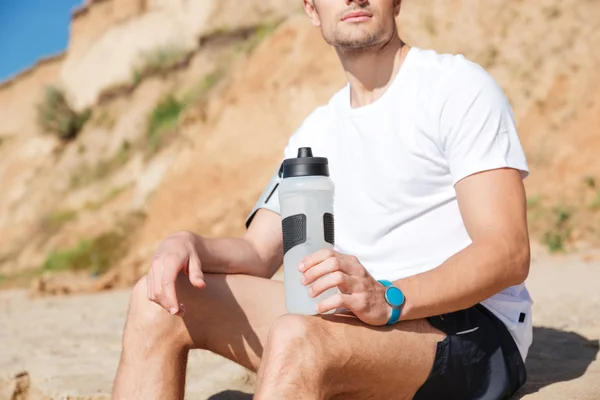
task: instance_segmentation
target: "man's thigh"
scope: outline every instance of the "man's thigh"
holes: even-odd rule
[[[282,282],[246,275],[207,274],[205,276],[206,287],[200,290],[191,285],[187,276],[179,276],[177,283],[177,292],[179,301],[184,304],[186,310],[183,320],[195,348],[207,349],[223,356],[254,371],[258,369],[270,327],[277,318],[285,313],[284,289]]]
[[[438,342],[443,341],[446,335],[433,327],[425,320],[406,321],[398,323],[390,327],[374,327],[365,325],[353,316],[343,315],[319,317],[317,322],[327,338],[326,343],[330,348],[327,371],[332,391],[338,394],[333,398],[346,399],[411,399],[426,380],[433,366]]]

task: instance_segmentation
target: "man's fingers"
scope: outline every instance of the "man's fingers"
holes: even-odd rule
[[[153,293],[155,297],[155,302],[172,314],[177,314],[179,311],[179,301],[178,303],[175,287],[175,283],[182,266],[181,260],[177,254],[168,254],[161,256],[157,263],[160,269],[153,268]]]
[[[324,292],[329,289],[335,288],[339,288],[341,292],[346,292],[349,281],[349,276],[344,273],[340,271],[336,271],[316,281],[309,289],[309,295],[314,298],[318,296]]]
[[[190,252],[189,261],[188,260],[189,266],[189,279],[193,286],[198,288],[202,288],[206,286],[204,279],[203,273],[201,269],[201,263],[198,255],[195,250]]]
[[[344,307],[353,312],[354,308],[355,300],[352,295],[339,293],[329,297],[321,302],[317,306],[317,313],[326,313],[333,310]]]
[[[157,258],[153,260],[153,261],[150,273],[150,277],[152,288],[151,294],[153,298],[152,299],[153,301],[158,302],[158,300],[162,295],[161,277],[162,271],[162,258]]]
[[[152,301],[156,301],[156,296],[154,290],[154,277],[155,261],[153,261],[153,264],[150,269],[147,276],[148,280],[149,295],[149,299]]]
[[[159,301],[162,307],[166,309],[170,313],[174,315],[179,313],[180,304],[177,299],[176,291],[175,286],[175,281],[170,282],[163,281],[163,297]]]
[[[304,280],[301,283],[304,285],[308,285],[314,282],[320,278],[328,274],[332,273],[336,271],[342,271],[341,263],[339,259],[335,257],[330,257],[324,261],[308,269],[303,275]]]
[[[150,300],[152,300],[152,296],[150,278],[150,271],[147,273],[145,277],[147,293],[147,298]]]
[[[302,273],[314,266],[322,262],[331,257],[335,257],[336,253],[333,249],[322,249],[314,253],[303,258],[298,268]]]

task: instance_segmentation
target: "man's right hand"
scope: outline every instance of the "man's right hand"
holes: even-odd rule
[[[182,316],[185,311],[184,305],[178,302],[175,285],[178,275],[182,272],[188,275],[192,285],[198,288],[205,287],[204,277],[201,268],[201,264],[196,245],[200,238],[190,232],[178,232],[169,236],[161,242],[153,257],[150,270],[146,276],[149,300],[158,304],[171,314]]]

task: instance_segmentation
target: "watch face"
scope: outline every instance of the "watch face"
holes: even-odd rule
[[[386,294],[386,299],[389,304],[393,307],[399,307],[403,304],[404,300],[404,296],[401,290],[395,287],[391,287],[387,289]]]

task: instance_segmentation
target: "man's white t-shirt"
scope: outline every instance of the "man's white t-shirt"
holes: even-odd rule
[[[520,170],[524,178],[528,173],[528,167],[516,130],[511,107],[499,86],[483,68],[459,55],[446,55],[413,47],[408,53],[396,77],[384,94],[372,104],[354,109],[350,107],[350,92],[348,84],[333,96],[327,105],[317,108],[290,139],[284,154],[285,158],[296,157],[298,147],[312,147],[314,155],[329,158],[331,178],[335,185],[334,203],[336,248],[339,252],[355,255],[370,273],[377,279],[395,280],[431,270],[472,243],[459,212],[454,185],[463,178],[478,172],[506,167]],[[482,302],[509,328],[524,360],[532,340],[531,299],[524,283],[507,289]],[[277,192],[264,207],[278,212]]]

